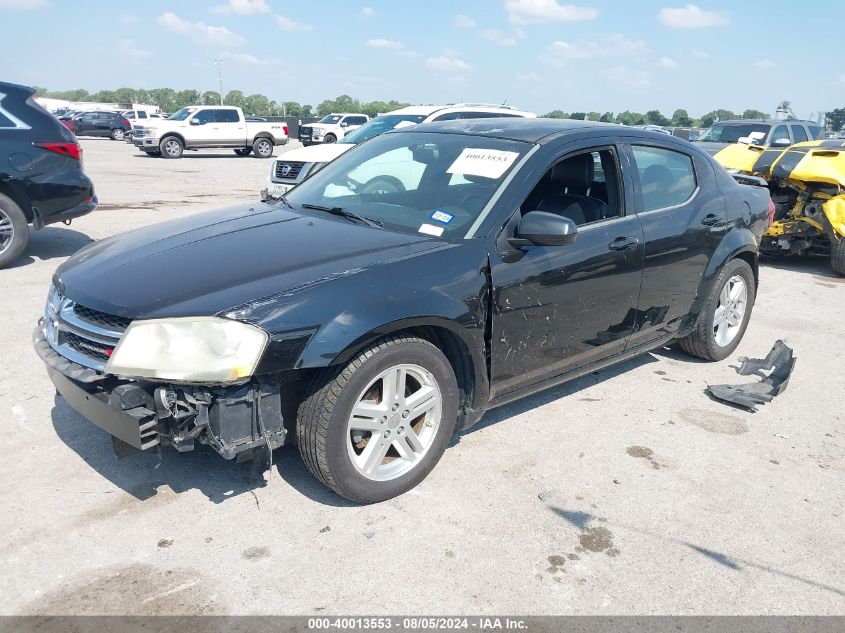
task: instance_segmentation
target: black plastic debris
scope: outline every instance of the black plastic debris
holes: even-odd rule
[[[755,374],[763,378],[759,382],[736,385],[708,385],[707,392],[716,399],[742,407],[756,413],[757,405],[768,403],[786,389],[796,361],[792,349],[779,339],[764,359],[751,359],[740,357],[741,366],[737,369],[737,373],[744,376]],[[763,370],[770,371],[767,375]]]

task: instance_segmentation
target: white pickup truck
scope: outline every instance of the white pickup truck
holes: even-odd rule
[[[370,119],[368,115],[352,113],[333,113],[325,116],[319,121],[315,123],[305,124],[299,127],[298,137],[304,146],[323,143],[330,144],[342,139],[350,132],[367,123]]]
[[[257,158],[272,158],[274,146],[286,144],[288,140],[288,125],[282,122],[247,121],[241,108],[221,106],[189,106],[181,109],[165,119],[149,120],[143,125],[133,126],[133,145],[150,155],[173,159],[181,157],[186,149],[195,150],[211,148],[232,148],[238,156],[247,156],[253,152]]]

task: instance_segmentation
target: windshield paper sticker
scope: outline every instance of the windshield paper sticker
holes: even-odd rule
[[[470,148],[465,148],[461,154],[448,169],[446,173],[467,175],[495,179],[499,179],[514,162],[519,155],[517,152],[488,149]]]
[[[429,217],[429,219],[445,224],[449,224],[455,216],[451,214],[442,210],[438,209],[433,212]]]
[[[418,230],[418,232],[429,235],[440,237],[444,231],[444,227],[440,227],[428,224],[422,224]]]

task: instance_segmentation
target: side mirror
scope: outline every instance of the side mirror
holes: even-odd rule
[[[349,123],[345,121],[344,121],[340,123],[340,127],[348,127],[349,125]]]
[[[790,139],[786,138],[777,138],[779,139],[774,139],[772,142],[772,146],[777,147],[785,147],[791,145]]]
[[[561,246],[573,243],[577,236],[577,225],[570,218],[547,212],[536,210],[527,213],[522,217],[516,229],[516,236],[507,240],[513,248],[521,248],[528,245],[547,246]]]
[[[199,120],[195,118],[192,118],[190,121],[190,125],[202,125],[203,123]]]

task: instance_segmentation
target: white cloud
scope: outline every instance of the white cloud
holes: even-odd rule
[[[402,43],[394,40],[385,39],[381,38],[371,39],[367,41],[366,46],[372,48],[378,48],[398,50],[403,48]]]
[[[137,23],[139,19],[135,16],[130,14],[124,14],[118,17],[119,23],[127,25],[132,25]]]
[[[371,7],[366,6],[362,8],[361,12],[361,16],[367,18],[372,17],[375,15],[376,11]]]
[[[679,68],[679,64],[671,58],[665,56],[660,58],[657,64],[658,67],[663,69],[672,70]]]
[[[775,63],[770,59],[766,58],[767,59],[762,59],[753,63],[754,67],[762,69],[769,69],[774,67]]]
[[[455,16],[453,23],[455,27],[460,28],[465,28],[469,29],[474,28],[478,25],[472,17],[460,14]]]
[[[157,22],[165,28],[170,31],[186,37],[193,42],[197,44],[220,46],[238,46],[245,43],[245,39],[239,35],[232,32],[225,27],[208,25],[202,22],[192,22],[182,19],[170,12],[166,12],[158,17]]]
[[[519,81],[530,82],[537,82],[541,80],[541,76],[534,72],[528,73],[518,73],[515,78]]]
[[[23,10],[33,10],[48,6],[47,0],[0,0],[0,9]]]
[[[640,70],[632,70],[623,66],[617,66],[604,70],[604,76],[609,80],[617,84],[638,88],[644,88],[650,86],[651,82],[650,75],[648,72]]]
[[[671,28],[703,28],[723,25],[729,22],[728,16],[724,13],[713,11],[706,11],[693,4],[689,4],[682,8],[665,8],[660,10],[658,15],[660,20],[663,25]]]
[[[284,31],[293,32],[297,31],[304,32],[309,32],[313,30],[313,26],[309,24],[301,23],[282,15],[278,15],[276,16],[279,27]]]
[[[224,51],[221,55],[222,58],[236,63],[259,66],[281,65],[282,61],[276,58],[260,58],[248,53],[235,53],[228,51]]]
[[[447,82],[458,84],[463,84],[468,82],[468,79],[466,77],[459,75],[455,75],[447,78]]]
[[[507,47],[512,47],[516,45],[516,39],[513,37],[507,36],[495,29],[485,29],[481,34],[482,38],[493,42],[500,46]]]
[[[585,60],[617,57],[626,58],[640,58],[649,53],[649,46],[642,40],[634,40],[621,35],[610,35],[597,40],[581,42],[574,44],[562,41],[554,41],[540,58],[544,62],[557,66],[564,66],[574,60]]]
[[[427,67],[435,70],[448,72],[467,71],[473,69],[468,63],[457,57],[448,55],[448,53],[454,51],[447,51],[447,54],[442,55],[426,59],[425,64]]]
[[[271,10],[265,0],[230,0],[225,4],[215,6],[210,10],[214,13],[223,14],[253,15],[260,13],[269,13]]]
[[[122,60],[134,63],[139,63],[153,56],[151,51],[139,48],[133,40],[127,38],[119,41],[115,47],[115,52],[118,58]]]
[[[692,56],[697,59],[701,59],[702,60],[707,59],[711,56],[706,51],[700,50],[696,50],[692,51]]]
[[[596,19],[598,11],[593,8],[576,6],[571,4],[561,5],[558,0],[505,0],[505,7],[511,23],[516,24],[534,24],[561,21],[583,21]]]

